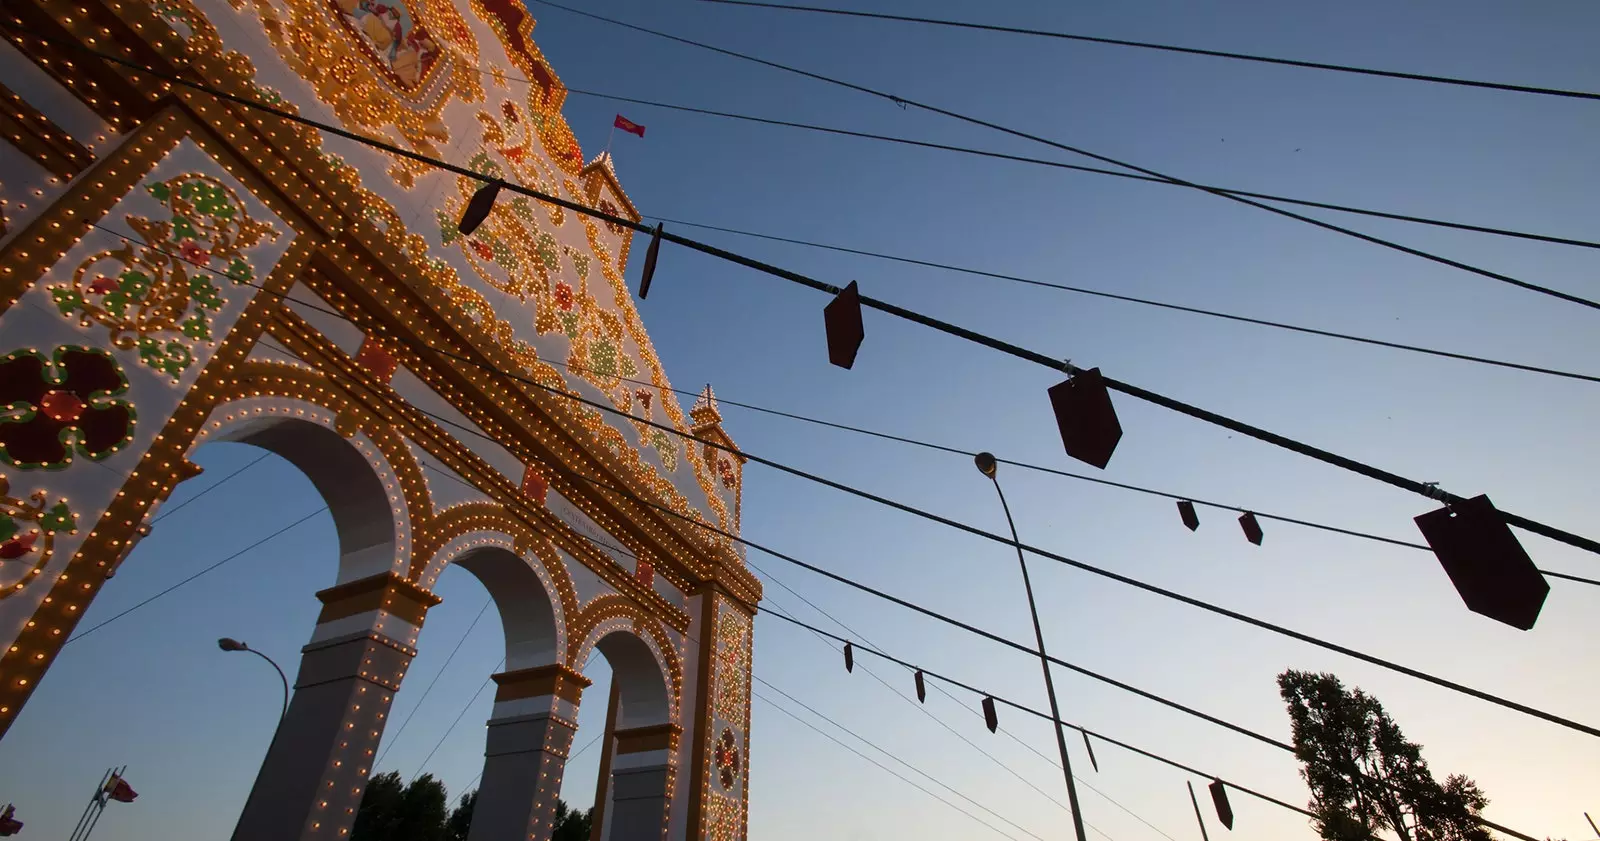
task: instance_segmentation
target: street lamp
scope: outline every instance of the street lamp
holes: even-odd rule
[[[249,647],[246,643],[229,638],[224,637],[217,640],[219,648],[225,652],[246,651],[257,655],[273,666],[279,675],[283,686],[283,696],[282,711],[280,715],[280,723],[286,715],[289,701],[289,689],[285,673],[269,656]]]
[[[1061,719],[1051,670],[1026,562],[1009,508],[997,478],[998,461],[992,453],[980,452],[974,459],[977,468],[992,481],[999,497],[1016,547],[1037,642],[1039,655],[1053,719],[1053,724],[1064,774],[1077,841],[1087,841],[1065,739],[1060,723]]]

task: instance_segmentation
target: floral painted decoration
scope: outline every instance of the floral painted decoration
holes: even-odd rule
[[[64,499],[51,505],[44,491],[36,492],[27,500],[10,496],[9,480],[0,475],[0,569],[11,583],[0,590],[0,601],[20,591],[44,569],[52,556],[57,533],[75,533],[77,519]],[[29,566],[18,578],[10,567],[18,562]]]
[[[64,469],[72,462],[71,447],[90,460],[102,460],[131,441],[136,412],[128,401],[111,399],[128,391],[128,380],[112,356],[104,350],[65,345],[55,350],[53,361],[32,350],[18,350],[0,359],[0,461],[22,468]]]
[[[120,247],[92,255],[77,268],[71,281],[51,287],[51,295],[63,316],[77,315],[83,327],[98,323],[108,328],[110,343],[121,349],[138,349],[141,362],[176,379],[194,362],[193,345],[213,340],[211,319],[225,304],[217,279],[225,277],[238,284],[251,284],[256,275],[244,252],[276,232],[270,224],[251,219],[237,194],[213,177],[190,173],[145,185],[148,193],[163,204],[171,215],[162,221],[129,215],[127,224],[138,236]]]
[[[714,761],[717,768],[719,781],[723,789],[732,789],[739,776],[741,761],[737,741],[732,730],[724,728],[717,742],[714,751]]]

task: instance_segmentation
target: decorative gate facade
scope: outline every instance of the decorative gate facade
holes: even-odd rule
[[[506,634],[472,839],[547,838],[593,650],[607,657],[615,678],[596,810],[597,840],[745,838],[753,618],[762,591],[737,547],[743,462],[685,436],[730,444],[709,387],[686,414],[668,383],[622,279],[633,231],[553,206],[503,198],[483,225],[465,237],[455,223],[479,184],[157,78],[166,73],[638,220],[605,154],[586,162],[560,112],[565,90],[531,39],[533,22],[519,0],[36,0],[0,5],[0,541],[0,738],[7,731],[87,607],[176,486],[200,473],[189,456],[207,441],[241,441],[273,451],[301,468],[327,501],[339,536],[339,563],[299,666],[294,695],[242,814],[234,839],[345,838],[443,568],[456,563],[480,578],[494,599]],[[89,52],[98,51],[158,72],[142,74]]]

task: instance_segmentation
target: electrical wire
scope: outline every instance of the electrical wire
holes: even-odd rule
[[[541,5],[747,61],[887,100],[902,108],[911,107],[1051,147],[1146,175],[1179,186],[1187,187],[1277,215],[1524,289],[1594,309],[1600,309],[1600,302],[1532,283],[1462,262],[1260,202],[1246,197],[1217,190],[1109,156],[938,106],[894,95],[884,91],[780,63],[607,17],[548,0],[529,0]]]
[[[1427,545],[1287,516],[1263,512],[1258,508],[1238,506],[1141,486],[1113,481],[1086,474],[1071,472],[1032,463],[997,457],[997,461],[1020,468],[1093,483],[1240,513],[1251,513],[1256,517],[1432,553]],[[977,452],[756,405],[729,399],[719,393],[716,398],[719,405],[726,405],[815,425],[970,458]],[[1540,568],[1538,572],[1547,576],[1600,587],[1598,580]],[[594,372],[588,368],[554,359],[540,360],[573,372]],[[699,398],[699,392],[665,386],[665,391],[692,398]],[[653,382],[615,375],[611,375],[624,382],[650,387],[659,387]]]
[[[263,453],[243,466],[236,469],[177,505],[163,511],[149,523],[152,528],[168,517],[204,496],[272,455],[270,451]]]
[[[1078,730],[1106,742],[1129,750],[1201,776],[1221,779],[1215,775],[1210,775],[1161,756],[1087,729],[1081,726],[1070,723],[993,694],[989,693],[934,672],[923,669],[918,669],[930,676],[967,690],[992,697],[997,701],[1041,717],[1054,722],[1059,726],[1063,726]],[[1115,682],[1052,656],[1048,658],[1054,664],[1063,666],[1091,677],[1112,682],[1112,684],[1154,700],[1158,701],[1166,705],[1220,725],[1226,728],[1284,750],[1293,751],[1291,746],[1268,737],[1251,731],[1189,708],[1177,703],[1126,685]],[[68,643],[115,621],[169,593],[262,544],[284,533],[326,510],[327,505],[317,510],[249,546],[237,553],[171,586],[159,593],[137,604],[84,632],[68,640]],[[896,602],[963,628],[977,634],[1037,656],[1037,652],[1032,651],[1023,646],[968,625],[957,620],[937,614],[894,597],[875,591],[868,587],[830,573],[811,568],[827,576]],[[488,685],[493,677],[485,679],[468,703],[457,716],[419,766],[417,773],[410,779],[414,780],[421,774],[427,763],[442,745],[477,698]],[[849,642],[849,640],[793,618],[781,612],[769,610],[765,612],[769,615],[776,616],[798,626],[803,627],[821,636],[843,642]],[[1228,785],[1239,791],[1296,811],[1309,815],[1306,811],[1285,802],[1260,793],[1248,788],[1229,782]],[[471,432],[489,441],[495,440],[485,434],[460,425],[440,416],[429,413],[424,410],[419,410],[438,422],[444,423],[456,428]],[[857,649],[870,653],[912,669],[919,668],[908,662],[898,659],[868,646],[856,645]],[[1510,834],[1527,841],[1539,841],[1529,836],[1480,819],[1481,823],[1503,833]],[[451,478],[467,487],[472,487],[462,479],[452,474],[435,469],[436,473]],[[789,561],[785,556],[777,555],[770,550],[753,543],[741,541],[752,547]],[[601,541],[593,541],[598,544],[637,558],[625,549],[611,546]],[[549,535],[530,522],[530,527],[549,540]],[[504,665],[505,661],[503,658],[493,671],[498,672]],[[649,505],[654,504],[635,496],[636,501]],[[603,485],[619,493],[627,494],[629,492]],[[571,475],[586,479],[580,474],[570,471],[564,471]],[[592,653],[588,662],[592,662],[596,655]],[[814,603],[800,596],[805,601],[815,607]],[[287,353],[284,349],[274,348],[280,352]],[[1127,811],[1126,807],[1115,804]],[[794,561],[810,568],[802,562]],[[692,635],[685,634],[692,640]],[[763,699],[771,703],[770,699]]]
[[[487,598],[472,622],[461,636],[449,655],[434,676],[400,726],[388,740],[383,750],[373,764],[374,768],[380,764],[389,751],[401,736],[454,658],[493,602],[492,596]]]
[[[328,506],[325,505],[305,515],[286,526],[253,542],[242,549],[179,581],[174,584],[84,631],[74,635],[62,643],[63,647],[83,638],[216,569],[244,555],[304,523],[328,510]]]
[[[700,0],[709,3],[910,23],[1110,45],[1326,71],[1517,93],[1600,101],[1600,93],[1405,72],[1215,50],[1179,46],[1045,30],[852,10],[761,2],[754,0]]]
[[[1178,186],[1169,181],[1136,173],[929,141],[709,109],[567,87],[567,94],[760,124],[890,143],[1106,176],[1168,186]],[[1429,226],[1546,243],[1600,250],[1600,242],[1439,219],[1212,185],[1207,185],[1208,190],[1277,202]],[[506,80],[537,84],[521,77],[505,76]]]
[[[647,419],[449,351],[400,336],[396,339],[416,353],[419,347],[474,366],[487,372],[607,412],[834,489],[998,543],[1017,548],[1102,577],[1392,671],[1599,738],[1600,729],[1317,637],[1021,542],[912,506]],[[1036,652],[1019,644],[763,546],[625,490],[566,469],[568,475],[612,491],[695,526],[896,603],[1036,656]],[[304,307],[343,319],[338,313],[246,281],[241,282]],[[1048,660],[1157,700],[1154,696],[1051,656]],[[492,441],[486,434],[415,407],[433,420]],[[1233,726],[1195,711],[1199,715],[1224,726]]]
[[[1046,792],[1006,763],[974,742],[930,710],[925,703],[915,701],[862,662],[861,669],[879,683],[963,742],[988,758],[1004,770],[1062,809],[1070,811],[1070,807]],[[856,639],[872,645],[870,639],[776,577],[747,560],[746,564],[760,575],[764,582],[774,583],[812,608]],[[1176,840],[1140,815],[1074,773],[1074,780],[1151,829],[1172,841]],[[996,727],[1014,741],[1033,752],[1059,771],[1062,767],[1059,761],[1044,754],[1006,728]],[[794,612],[777,602],[769,592],[762,597],[767,606],[763,608],[764,613],[779,609],[789,614]],[[834,651],[841,651],[830,638],[814,632],[814,637]],[[959,699],[935,683],[932,689],[960,704]],[[979,712],[963,705],[962,709],[981,716]]]
[[[945,798],[926,788],[835,737],[781,705],[768,698],[752,687],[751,692],[753,697],[764,702],[805,726],[866,761],[958,811],[992,831],[1012,841],[1019,841],[1015,837],[981,819]]]
[[[838,286],[678,235],[651,229],[634,221],[508,181],[489,179],[475,171],[207,86],[133,63],[71,41],[71,47],[143,73],[380,150],[511,191],[656,237],[835,296],[844,291]],[[1107,376],[1101,376],[1105,387],[1162,407],[1441,502],[1449,506],[1466,504],[1468,499],[1440,489],[1437,484],[1413,480]],[[1085,370],[1026,348],[864,295],[857,296],[860,304],[1073,376]],[[1502,510],[1496,511],[1506,523],[1600,555],[1600,542]],[[484,366],[480,361],[459,357],[470,364]],[[532,1],[567,9],[547,0]],[[33,32],[35,38],[46,44],[53,43]]]
[[[1198,315],[1218,319],[1396,350],[1600,384],[1600,376],[1579,373],[1355,335],[1161,301],[984,270],[768,234],[653,216],[658,221],[744,236],[954,272],[974,276]]]
[[[826,631],[782,613],[768,610],[763,614],[774,616],[795,625],[840,642],[850,642],[855,650],[874,655],[912,670],[921,671],[925,675],[978,695],[992,698],[997,702],[1051,722],[1058,726],[1080,731],[1099,740],[1128,750],[1171,766],[1208,779],[1223,779],[1216,775],[1207,773],[1173,760],[1136,747],[995,694],[880,651]],[[1309,817],[1316,817],[1312,812],[1302,808],[1227,780],[1222,780],[1228,787]],[[1481,825],[1526,841],[1540,841],[1531,836],[1476,817]],[[1293,746],[1281,745],[1282,749],[1294,753]]]

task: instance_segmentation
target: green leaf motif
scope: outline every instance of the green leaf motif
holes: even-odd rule
[[[154,198],[163,203],[167,202],[170,196],[170,187],[164,183],[155,183],[147,185],[146,189]]]
[[[459,230],[457,220],[448,215],[442,211],[436,211],[436,217],[438,222],[441,244],[446,245],[450,244],[461,236]]]
[[[173,238],[180,241],[185,240],[197,238],[197,233],[193,226],[191,221],[186,217],[181,215],[174,215],[172,222],[172,234]]]
[[[130,269],[124,271],[119,277],[119,290],[132,298],[142,298],[148,291],[152,284],[152,279],[145,273]]]
[[[555,271],[558,265],[557,243],[549,233],[541,233],[538,244],[538,255],[548,270]]]
[[[635,377],[638,373],[637,367],[630,356],[623,355],[621,362],[622,376],[629,378]]]
[[[220,296],[220,290],[204,276],[198,274],[190,278],[190,295],[195,302],[208,309],[217,310],[221,308],[224,302]]]
[[[41,516],[39,524],[43,530],[51,532],[71,531],[76,528],[76,517],[64,501],[54,506]]]
[[[226,271],[226,276],[238,283],[243,283],[254,279],[253,267],[244,258],[235,256],[231,261]]]
[[[202,311],[195,313],[181,323],[180,327],[183,334],[189,338],[198,341],[208,341],[211,337],[208,324]]]
[[[119,318],[125,316],[128,306],[133,300],[127,293],[120,291],[107,293],[103,298],[101,305],[106,312]]]
[[[85,299],[76,289],[66,288],[52,289],[52,296],[58,308],[63,316],[68,316],[85,306]]]
[[[11,539],[18,531],[18,526],[15,520],[9,515],[0,514],[0,541],[5,541]]]
[[[609,341],[602,339],[591,344],[591,366],[596,373],[605,376],[614,376],[617,371],[617,356],[615,346]]]

